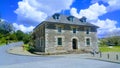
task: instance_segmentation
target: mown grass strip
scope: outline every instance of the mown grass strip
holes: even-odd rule
[[[104,47],[99,47],[100,51],[103,52],[120,52],[120,46],[108,46]]]

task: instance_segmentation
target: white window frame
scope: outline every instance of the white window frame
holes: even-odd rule
[[[73,28],[72,29],[73,34],[75,34],[77,33],[77,28]],[[74,33],[74,29],[76,30],[75,33]]]
[[[59,46],[63,46],[64,44],[65,37],[63,36],[55,36],[55,40],[56,44],[55,42],[56,47]],[[58,45],[58,38],[62,38],[62,45]]]
[[[89,27],[84,27],[84,30],[86,35],[89,35],[91,32],[91,28]],[[87,28],[89,32],[88,34],[87,33]]]
[[[77,34],[78,32],[78,26],[70,26],[72,30],[71,31],[72,34]],[[76,33],[73,33],[73,29],[75,28],[76,29]]]
[[[85,46],[91,46],[92,45],[91,41],[91,37],[85,37]],[[90,45],[87,45],[87,43],[86,39],[90,38],[88,39],[90,39]]]
[[[56,30],[54,30],[58,33],[63,33],[64,32],[63,27],[64,29],[64,25],[60,25],[56,24]],[[61,32],[58,32],[58,27],[61,27]]]

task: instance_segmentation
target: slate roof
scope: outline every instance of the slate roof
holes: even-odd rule
[[[38,25],[33,29],[35,29],[43,23],[45,22],[54,23],[68,24],[77,25],[89,26],[93,26],[94,27],[99,28],[99,27],[95,25],[88,22],[81,22],[80,19],[76,18],[77,17],[64,15],[57,13],[55,13],[55,14],[50,17],[49,17],[44,21]],[[59,14],[59,19],[56,20],[56,18],[55,20],[53,16],[57,14],[58,16]],[[73,21],[69,21],[68,18],[69,17],[73,17]]]
[[[55,18],[52,16],[46,19],[45,22],[57,23],[68,24],[80,25],[89,26],[93,26],[98,28],[98,26],[92,24],[87,22],[81,22],[80,19],[77,18],[73,16],[70,17],[73,17],[73,21],[69,21],[68,18],[69,17],[71,16],[68,16],[60,14],[59,17],[60,15],[59,19],[55,20],[57,19],[53,19]],[[54,13],[54,15],[55,15],[55,14]]]

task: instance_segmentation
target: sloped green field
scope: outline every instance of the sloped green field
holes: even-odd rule
[[[104,47],[99,47],[100,51],[103,52],[120,52],[120,46],[108,46]]]

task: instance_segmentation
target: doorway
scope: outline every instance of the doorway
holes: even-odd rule
[[[77,39],[73,39],[72,41],[72,45],[73,49],[77,49]]]

